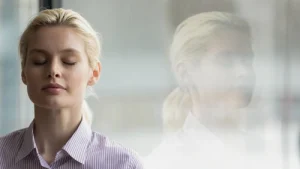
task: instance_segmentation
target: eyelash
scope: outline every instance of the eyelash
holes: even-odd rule
[[[68,63],[70,62],[62,62],[67,65],[72,66],[76,64],[76,62]]]
[[[40,66],[45,64],[47,62],[45,61],[43,62],[34,62],[34,65]]]
[[[34,65],[39,66],[46,64],[46,61],[42,62],[34,62]],[[73,63],[67,62],[62,62],[65,64],[69,66],[73,66],[77,63],[75,62],[71,62]]]

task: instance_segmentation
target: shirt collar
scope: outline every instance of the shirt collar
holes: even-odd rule
[[[184,124],[182,128],[182,134],[183,134],[182,138],[186,141],[188,140],[188,142],[192,141],[193,142],[196,144],[202,145],[205,141],[206,142],[210,144],[214,144],[217,147],[223,147],[223,144],[219,138],[212,132],[206,127],[202,124],[200,122],[192,113],[189,113],[186,118]]]
[[[187,116],[183,125],[182,130],[182,134],[187,138],[194,141],[195,143],[200,145],[203,144],[204,139],[210,144],[215,144],[216,148],[217,146],[221,147],[224,146],[224,142],[211,131],[200,122],[195,115],[190,112]],[[249,134],[244,130],[239,129],[237,131],[239,132],[235,133],[229,133],[232,131],[228,131],[224,130],[223,132],[227,134],[227,136],[231,136],[232,137],[227,137],[227,139],[231,139],[235,141],[236,143],[240,142],[240,144],[244,144],[244,138]]]
[[[81,163],[82,165],[85,162],[87,154],[87,150],[91,140],[92,135],[92,131],[91,128],[83,118],[79,126],[75,132],[71,137],[69,140],[62,149],[66,151],[73,159]]]
[[[23,138],[23,143],[22,141],[21,146],[16,157],[16,161],[14,162],[17,162],[21,160],[30,154],[31,151],[32,153],[32,150],[36,148],[35,142],[34,139],[33,130],[34,122],[32,121],[29,127],[25,129],[24,137]]]
[[[199,132],[207,133],[211,133],[212,132],[208,129],[202,124],[200,122],[197,118],[198,117],[194,116],[190,111],[187,116],[184,122],[183,127],[183,131],[188,132],[190,130],[195,130]]]
[[[86,157],[88,145],[90,144],[92,133],[91,127],[89,126],[85,120],[82,120],[79,125],[76,131],[75,132],[68,141],[63,147],[62,149],[68,153],[73,159],[83,164],[84,164]],[[17,162],[23,159],[27,156],[32,152],[32,150],[36,148],[36,144],[34,138],[33,129],[34,125],[34,121],[33,120],[29,127],[25,130],[25,135],[24,133],[23,141],[16,157],[16,162]]]

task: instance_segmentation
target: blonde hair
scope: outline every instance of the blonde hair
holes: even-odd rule
[[[22,71],[25,66],[27,57],[28,47],[30,38],[36,31],[42,27],[51,26],[67,26],[73,28],[83,39],[85,43],[85,47],[86,53],[88,57],[89,64],[91,68],[96,68],[101,52],[101,46],[98,34],[92,27],[87,20],[83,18],[80,14],[74,11],[60,8],[55,9],[49,9],[41,11],[39,14],[32,19],[21,36],[19,43],[19,52],[21,60],[21,65]],[[92,113],[88,106],[86,101],[84,100],[82,107],[83,109],[83,116],[88,122],[91,126],[92,120]]]
[[[191,63],[200,57],[205,53],[209,40],[213,37],[214,33],[218,30],[225,29],[235,29],[249,35],[249,39],[251,37],[250,32],[250,27],[247,22],[242,19],[241,18],[229,13],[219,12],[205,12],[193,16],[183,21],[176,29],[170,49],[170,58],[172,69],[178,82],[180,86],[184,85],[182,74],[183,76],[184,70],[179,67],[180,64],[185,63]],[[190,110],[192,105],[192,102],[189,94],[185,87],[176,87],[167,97],[163,105],[163,123],[165,131],[175,131],[182,127],[186,117]]]

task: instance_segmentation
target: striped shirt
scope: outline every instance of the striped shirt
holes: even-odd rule
[[[282,169],[281,156],[274,151],[270,152],[264,152],[264,147],[261,146],[263,140],[256,133],[248,132],[242,132],[233,134],[230,130],[222,130],[218,128],[224,135],[227,134],[225,139],[222,140],[208,128],[199,122],[199,120],[191,113],[189,113],[186,118],[182,128],[178,131],[167,136],[163,141],[144,161],[144,168],[149,169]]]
[[[41,169],[45,168],[52,169],[139,169],[143,168],[140,159],[136,153],[112,141],[108,140],[108,138],[98,133],[92,131],[89,125],[83,120],[73,135],[63,147],[56,155],[54,162],[48,164],[38,152],[33,133],[33,121],[28,128],[19,130],[0,138],[0,169]]]

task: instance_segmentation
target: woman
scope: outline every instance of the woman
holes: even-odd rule
[[[258,138],[244,132],[245,123],[243,116],[242,110],[250,103],[255,81],[255,76],[252,64],[253,62],[253,52],[251,42],[250,26],[242,19],[232,14],[219,12],[208,12],[195,15],[182,22],[177,28],[171,45],[170,58],[172,68],[179,85],[165,100],[163,108],[163,117],[164,129],[168,134],[163,143],[150,154],[146,159],[146,168],[153,169],[158,168],[162,169],[173,168],[179,169],[188,168],[224,169],[247,168],[252,168],[251,164],[252,156],[258,157],[257,152],[248,152],[253,150],[257,147],[257,143],[249,150],[249,144]],[[255,162],[261,162],[259,157]],[[256,169],[261,166],[255,166]]]
[[[170,59],[174,73],[179,85],[168,97],[164,104],[163,116],[165,129],[170,130],[175,130],[182,126],[186,118],[185,117],[190,113],[198,119],[206,126],[219,127],[215,125],[229,125],[226,127],[233,127],[238,122],[236,114],[230,112],[247,106],[251,99],[255,79],[255,75],[252,67],[253,55],[251,44],[251,39],[250,28],[246,22],[237,16],[228,13],[214,12],[209,12],[196,15],[187,19],[177,27],[171,47]]]
[[[49,168],[96,169],[100,168],[105,169],[142,168],[140,161],[135,153],[109,140],[104,136],[91,130],[88,117],[88,110],[84,102],[84,96],[87,88],[94,85],[100,77],[101,69],[101,65],[98,57],[101,51],[100,44],[97,34],[86,20],[81,15],[71,10],[59,9],[43,10],[31,21],[22,35],[20,40],[19,47],[22,71],[21,75],[23,83],[27,86],[28,95],[34,105],[34,119],[28,128],[19,130],[0,138],[0,168],[20,169],[21,168]]]

